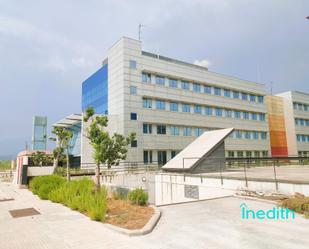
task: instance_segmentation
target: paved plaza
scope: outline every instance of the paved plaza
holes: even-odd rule
[[[0,249],[47,249],[51,248],[90,249],[106,248],[111,249],[115,248],[120,249],[129,248],[140,249],[166,249],[170,248],[181,249],[190,248],[194,249],[203,248],[290,248],[309,248],[308,230],[309,226],[309,220],[297,215],[295,220],[266,221],[254,220],[242,220],[240,204],[244,202],[252,209],[269,209],[273,207],[272,203],[240,199],[234,197],[161,207],[162,217],[154,231],[146,236],[136,237],[129,237],[110,230],[101,223],[91,221],[85,216],[61,205],[41,200],[26,189],[18,189],[7,183],[0,183],[0,199],[7,198],[14,198],[14,200],[0,202]],[[26,217],[14,218],[9,214],[10,209],[34,208],[42,214]]]

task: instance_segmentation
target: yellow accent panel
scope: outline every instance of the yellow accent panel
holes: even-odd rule
[[[270,137],[271,147],[287,147],[286,135],[285,131],[273,131],[270,133]]]
[[[280,115],[282,116],[276,115],[268,115],[269,127],[270,131],[277,130],[286,132],[285,131],[285,127],[284,116]]]

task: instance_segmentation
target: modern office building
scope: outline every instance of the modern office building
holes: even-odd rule
[[[81,133],[82,115],[80,114],[72,114],[58,121],[57,123],[53,124],[53,127],[62,127],[71,131],[73,135],[70,141],[69,147],[69,151],[70,159],[71,166],[78,166],[80,165],[81,151]]]
[[[231,127],[235,129],[226,141],[225,148],[227,157],[248,157],[267,156],[271,155],[265,85],[256,83],[209,71],[206,67],[199,66],[142,50],[142,43],[137,40],[123,37],[108,50],[106,58],[103,63],[102,67],[85,81],[82,86],[82,108],[83,112],[88,106],[93,106],[97,113],[109,115],[109,131],[127,135],[131,132],[136,132],[136,140],[131,144],[126,161],[145,162],[158,162],[164,164],[204,131]],[[91,149],[86,138],[82,135],[81,154],[82,166],[92,162]],[[87,124],[83,124],[83,131],[87,125]]]
[[[32,145],[32,150],[46,150],[47,144],[47,117],[45,116],[34,116],[33,121],[33,126]]]

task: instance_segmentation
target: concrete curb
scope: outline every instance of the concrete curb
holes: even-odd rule
[[[132,237],[133,236],[140,236],[145,235],[151,232],[153,232],[152,231],[158,222],[161,216],[161,212],[160,209],[154,206],[149,206],[152,207],[154,209],[154,213],[153,215],[144,227],[140,229],[132,230],[127,229],[119,227],[109,224],[104,224],[104,226],[119,233]]]

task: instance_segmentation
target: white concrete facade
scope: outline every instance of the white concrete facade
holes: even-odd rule
[[[255,156],[270,156],[270,148],[268,132],[267,110],[264,98],[266,94],[265,85],[243,80],[209,71],[205,68],[143,51],[141,41],[123,37],[108,50],[107,56],[108,70],[108,115],[117,120],[117,129],[112,129],[127,136],[130,132],[136,132],[137,147],[130,147],[126,161],[142,162],[146,159],[150,162],[167,161],[191,142],[204,131],[216,129],[233,127],[235,131],[225,142],[228,157]],[[84,141],[82,144],[82,162],[91,162],[91,154]],[[145,134],[144,125],[151,125],[151,133]],[[149,82],[143,82],[142,74],[149,76]],[[164,109],[157,108],[157,101],[164,104]],[[190,89],[183,89],[182,83],[187,82]],[[171,105],[177,106],[178,111],[171,111]],[[146,101],[151,104],[151,108],[144,107]],[[174,80],[173,84],[178,87],[171,87],[170,80]],[[137,120],[132,120],[131,114],[136,115]],[[157,134],[158,129],[166,134]],[[184,107],[189,112],[183,112]]]

